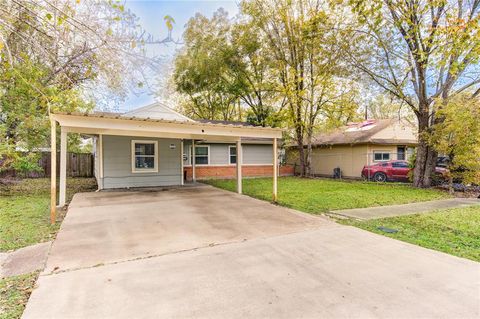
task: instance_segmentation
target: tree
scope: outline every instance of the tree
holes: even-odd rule
[[[239,97],[242,102],[248,106],[247,117],[247,121],[252,124],[262,126],[278,126],[281,121],[281,110],[283,109],[285,99],[279,95],[277,88],[277,80],[272,71],[273,63],[271,55],[264,43],[267,40],[256,25],[250,21],[241,18],[232,26],[230,36],[231,42],[226,59],[227,69],[231,74],[229,78],[233,80],[231,84],[232,89]]]
[[[50,108],[62,111],[88,110],[92,109],[93,104],[85,102],[78,90],[61,88],[55,85],[45,85],[44,81],[49,73],[48,68],[32,61],[28,56],[24,56],[22,62],[12,66],[6,61],[0,65],[0,86],[3,92],[0,96],[0,109],[2,116],[0,120],[0,125],[4,128],[5,142],[11,144],[13,148],[19,148],[23,150],[30,151],[36,148],[47,146],[45,142],[49,136],[48,112]]]
[[[46,145],[48,134],[48,110],[75,111],[87,111],[94,107],[86,92],[101,88],[119,95],[124,95],[127,88],[139,78],[146,65],[143,60],[142,38],[133,13],[129,12],[117,1],[89,1],[75,2],[55,0],[46,0],[42,2],[22,0],[0,0],[0,140],[5,146],[0,154],[4,159],[10,154],[14,160],[13,152],[19,149],[30,151]],[[14,161],[3,161],[3,163],[14,163]]]
[[[450,172],[450,187],[454,178],[462,179],[466,183],[473,183],[480,184],[480,98],[470,99],[471,93],[462,93],[450,99],[447,104],[437,104],[442,106],[438,111],[437,115],[442,117],[443,121],[434,125],[432,132],[426,137],[437,152],[449,156],[449,161],[448,168]]]
[[[84,1],[74,2],[59,0],[49,0],[42,2],[23,0],[0,0],[2,4],[0,8],[0,38],[2,53],[2,61],[7,61],[11,65],[23,62],[22,54],[30,57],[33,61],[44,65],[49,72],[44,79],[44,85],[56,85],[65,89],[77,87],[88,88],[101,86],[118,94],[124,94],[125,89],[133,84],[137,84],[138,80],[149,66],[144,53],[142,31],[138,26],[136,17],[117,1]]]
[[[381,90],[370,87],[368,89],[365,87],[361,89],[362,93],[367,92],[362,100],[362,107],[364,114],[363,118],[372,119],[400,119],[405,120],[415,127],[416,118],[410,107],[400,100]]]
[[[428,187],[431,182],[431,176],[435,166],[437,153],[434,147],[428,143],[427,135],[431,133],[434,126],[443,122],[444,118],[437,113],[456,95],[471,89],[471,98],[476,97],[480,94],[480,71],[478,64],[480,49],[479,0],[466,1],[440,0],[431,1],[413,0],[402,1],[386,0],[348,0],[356,19],[353,23],[346,22],[342,32],[353,35],[348,56],[349,62],[385,91],[410,107],[415,114],[418,123],[419,141],[414,172],[414,185],[418,187]]]
[[[328,102],[324,104],[320,112],[320,123],[319,128],[322,133],[339,127],[344,126],[350,122],[362,121],[362,115],[359,111],[360,107],[361,93],[360,87],[355,82],[348,79],[343,79],[335,78],[335,87],[331,89],[338,95],[332,97]]]
[[[197,13],[195,17],[190,19],[184,33],[185,49],[176,56],[175,62],[174,81],[178,91],[189,97],[183,107],[184,112],[194,118],[217,120],[239,120],[238,96],[232,86],[233,80],[228,78],[230,74],[227,70],[226,60],[229,46],[228,34],[231,26],[228,17],[228,13],[222,9],[218,9],[211,19]]]
[[[268,50],[272,56],[272,70],[278,79],[280,93],[285,99],[289,125],[294,130],[294,137],[298,150],[302,176],[310,174],[310,167],[312,148],[312,138],[322,113],[329,107],[338,106],[337,102],[347,94],[348,90],[343,92],[338,89],[337,81],[345,75],[341,62],[342,50],[337,49],[345,45],[348,37],[339,37],[336,26],[342,18],[340,12],[333,12],[333,8],[323,1],[308,0],[290,1],[286,0],[276,1],[266,1],[253,0],[241,2],[242,11],[261,32]],[[334,112],[326,112],[327,115]]]

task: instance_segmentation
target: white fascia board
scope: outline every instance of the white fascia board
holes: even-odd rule
[[[76,115],[58,114],[50,114],[51,119],[56,120],[66,131],[79,133],[90,134],[120,135],[129,136],[140,136],[157,137],[206,139],[211,140],[220,138],[224,139],[227,138],[233,141],[241,137],[264,138],[282,138],[282,129],[266,128],[244,127],[224,125],[200,124],[197,122],[174,122],[156,121],[136,119],[117,119]]]

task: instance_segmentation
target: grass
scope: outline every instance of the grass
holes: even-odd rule
[[[50,180],[45,178],[38,179],[25,179],[8,186],[4,185],[0,186],[0,251],[7,251],[16,249],[34,244],[51,240],[56,234],[60,226],[60,222],[63,218],[65,212],[59,212],[58,217],[59,222],[54,225],[50,224],[49,216],[50,190]],[[75,193],[85,191],[93,191],[96,187],[95,180],[88,178],[73,178],[67,180],[67,199],[69,202]]]
[[[38,273],[34,272],[28,274],[0,279],[0,319],[12,319],[20,318],[30,295],[33,289]]]
[[[0,251],[8,251],[53,239],[60,226],[60,222],[64,216],[65,210],[57,213],[58,221],[54,226],[50,224],[49,214],[50,192],[50,180],[45,178],[26,179],[6,185],[0,184]],[[39,272],[0,279],[0,319],[7,319],[20,318],[36,281]],[[95,180],[90,178],[69,178],[67,182],[67,201],[70,201],[75,193],[96,190]]]
[[[326,179],[302,179],[294,177],[283,177],[279,179],[278,192],[278,201],[280,205],[311,213],[320,213],[334,210],[400,204],[446,198],[450,196],[446,192],[430,189],[417,189],[405,184],[391,183],[379,184],[371,182],[351,181],[342,181]],[[480,262],[480,205],[471,207],[440,210],[427,213],[362,221],[349,219],[338,222],[354,226],[362,229],[400,240],[460,257],[466,258]],[[243,193],[256,198],[271,201],[272,183],[271,179],[244,179],[243,184]],[[231,191],[236,191],[236,180],[208,180],[208,184]],[[396,233],[386,233],[377,228],[382,227],[398,230]]]
[[[315,214],[340,209],[359,208],[416,202],[440,199],[450,197],[446,192],[430,189],[417,189],[405,184],[393,183],[380,183],[357,181],[342,181],[327,179],[306,179],[294,177],[281,177],[278,181],[278,201],[280,205]],[[243,193],[252,197],[270,201],[272,197],[272,178],[267,178],[243,179]],[[236,180],[210,180],[206,182],[217,187],[232,191],[236,190]]]
[[[341,222],[345,224],[353,225],[362,229],[400,240],[460,257],[466,258],[480,262],[480,205],[468,207],[440,210],[429,213],[378,219],[365,221],[346,220]],[[385,233],[377,228],[381,226],[398,230],[398,233]]]

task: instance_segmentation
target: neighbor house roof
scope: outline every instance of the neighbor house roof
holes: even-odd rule
[[[321,133],[313,137],[313,141],[312,145],[318,146],[327,145],[334,145],[373,144],[416,144],[417,142],[416,136],[413,134],[414,130],[411,124],[395,119],[383,119],[381,120],[369,120],[357,123],[350,123],[347,125],[328,133]]]

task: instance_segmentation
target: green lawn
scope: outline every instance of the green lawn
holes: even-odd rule
[[[17,276],[5,278],[0,280],[0,319],[13,319],[20,318],[34,286],[38,273],[33,273]]]
[[[341,222],[390,237],[428,248],[440,251],[461,257],[471,259],[476,261],[480,261],[480,206],[473,206],[471,207],[440,210],[425,214],[420,214],[363,221],[346,220]],[[397,230],[397,233],[385,233],[377,228],[381,226]]]
[[[7,251],[50,240],[54,237],[60,226],[60,222],[50,226],[49,213],[50,193],[50,180],[45,178],[39,179],[26,179],[11,185],[0,187],[0,251]],[[73,178],[67,180],[67,198],[69,201],[75,193],[83,191],[91,191],[96,189],[95,180],[90,178]],[[63,217],[62,212],[59,212],[59,222]]]
[[[50,179],[42,178],[38,179],[26,179],[7,185],[0,184],[0,251],[12,250],[53,239],[58,230],[65,211],[58,212],[58,221],[54,226],[50,225],[49,209],[50,197]],[[5,278],[0,280],[0,319],[9,319],[20,318],[33,288],[39,273],[33,273]],[[67,183],[67,201],[70,201],[74,194],[78,192],[92,191],[96,189],[96,181],[91,178],[68,178]]]
[[[393,183],[380,183],[357,181],[342,181],[327,179],[311,179],[292,177],[281,177],[278,181],[278,201],[280,205],[311,213],[319,213],[341,209],[369,207],[425,201],[444,198],[450,196],[445,192],[429,189],[417,189],[405,184]],[[267,178],[243,179],[243,193],[256,198],[270,201],[272,197],[272,178]],[[206,182],[217,187],[232,191],[236,190],[236,180],[210,180]]]

